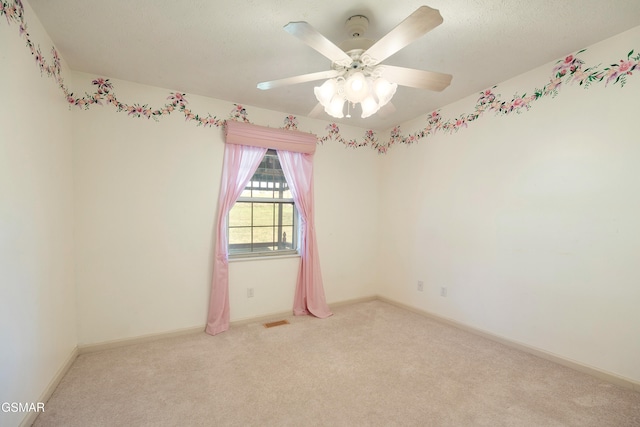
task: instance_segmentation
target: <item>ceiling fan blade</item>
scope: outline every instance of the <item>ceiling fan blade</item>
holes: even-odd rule
[[[382,118],[386,118],[393,114],[396,110],[395,106],[390,102],[388,102],[388,103],[384,105],[378,110],[377,114]]]
[[[373,65],[377,64],[381,62],[442,23],[443,19],[439,11],[427,6],[422,6],[415,11],[367,50],[362,56],[367,56],[373,61]]]
[[[316,118],[320,116],[320,115],[324,110],[324,108],[321,103],[317,103],[315,107],[312,109],[308,115],[308,117],[312,118]]]
[[[324,79],[328,79],[336,77],[342,73],[341,71],[333,70],[327,70],[329,71],[324,71],[296,76],[282,79],[258,83],[257,86],[258,89],[265,90],[279,87],[289,85],[307,82]]]
[[[382,72],[382,76],[390,81],[397,83],[399,85],[435,91],[441,91],[450,85],[452,79],[452,75],[429,71],[386,65],[380,66]]]
[[[336,45],[321,34],[308,23],[304,21],[298,22],[290,22],[284,26],[285,31],[298,38],[327,58],[341,65],[348,66],[353,62],[352,58]]]

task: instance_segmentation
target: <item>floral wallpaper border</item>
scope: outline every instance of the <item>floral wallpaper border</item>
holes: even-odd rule
[[[495,93],[496,86],[481,92],[472,112],[453,118],[444,119],[437,110],[427,116],[424,128],[408,135],[403,135],[399,126],[395,126],[390,132],[388,139],[381,140],[374,130],[366,130],[364,135],[360,140],[346,139],[341,135],[339,126],[333,122],[326,127],[327,134],[317,138],[320,144],[331,140],[339,142],[350,148],[369,147],[382,154],[387,152],[389,148],[397,144],[412,144],[438,132],[455,133],[488,112],[503,115],[522,112],[531,108],[532,103],[546,96],[556,97],[563,84],[578,84],[586,88],[595,83],[600,83],[624,86],[635,70],[640,68],[640,53],[634,54],[634,49],[618,62],[604,67],[600,65],[585,67],[585,63],[577,56],[585,50],[581,50],[558,61],[553,68],[549,81],[540,88],[534,89],[530,95],[517,93],[509,100],[503,100],[500,94]],[[39,45],[34,44],[27,30],[22,0],[0,0],[0,17],[5,16],[8,25],[18,24],[20,37],[24,39],[41,72],[56,81],[70,105],[85,109],[95,105],[111,104],[119,112],[126,112],[129,116],[156,120],[175,111],[184,114],[185,120],[200,126],[222,127],[228,119],[249,122],[247,110],[241,104],[235,104],[226,120],[208,114],[204,115],[193,112],[187,105],[186,94],[177,92],[170,94],[167,98],[168,102],[158,108],[153,108],[145,104],[128,104],[120,101],[115,95],[113,84],[106,78],[97,78],[92,81],[96,91],[79,96],[73,94],[65,84],[61,74],[60,57],[54,46],[51,50],[53,62],[49,64],[45,59]],[[289,115],[284,118],[283,129],[299,130],[297,117]]]

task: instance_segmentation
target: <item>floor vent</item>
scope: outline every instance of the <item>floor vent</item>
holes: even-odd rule
[[[288,324],[290,323],[286,320],[278,320],[280,321],[276,321],[263,324],[265,328],[269,328],[284,325]]]

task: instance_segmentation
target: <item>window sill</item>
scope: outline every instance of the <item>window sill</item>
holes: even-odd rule
[[[292,258],[300,258],[301,255],[298,253],[289,253],[291,254],[271,255],[260,255],[246,256],[240,255],[231,257],[230,255],[227,261],[232,262],[259,261],[272,260],[276,260]]]

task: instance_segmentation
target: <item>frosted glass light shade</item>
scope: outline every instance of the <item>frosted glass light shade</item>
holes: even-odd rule
[[[329,79],[320,86],[314,88],[314,93],[318,101],[326,108],[330,103],[332,99],[336,94],[337,90],[337,84],[335,79]]]
[[[373,85],[375,93],[378,99],[379,108],[386,105],[391,99],[394,95],[397,89],[397,83],[391,83],[383,78],[379,78],[375,80]]]
[[[366,118],[374,114],[379,110],[379,106],[378,104],[373,97],[373,96],[370,95],[364,99],[361,103],[362,110],[362,114],[361,116],[362,118]]]
[[[370,91],[368,82],[363,73],[358,71],[350,75],[346,80],[344,88],[345,95],[348,100],[353,103],[357,103],[360,102],[368,96]]]
[[[335,95],[328,105],[325,105],[325,112],[333,117],[340,118],[344,117],[343,111],[344,107],[345,99],[339,95]]]

